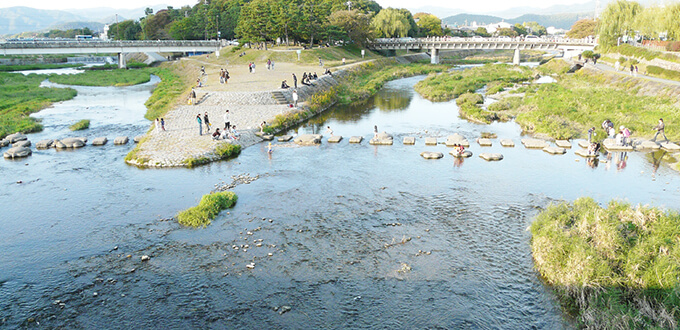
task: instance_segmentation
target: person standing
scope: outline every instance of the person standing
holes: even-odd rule
[[[292,96],[293,100],[293,105],[296,109],[297,108],[298,100],[298,94],[296,90],[293,90]]]
[[[155,126],[156,130],[159,130],[160,128],[160,119],[158,118],[156,118],[155,122]]]
[[[345,57],[343,57],[342,60],[342,65],[345,65],[346,61]]]
[[[224,128],[225,130],[229,130],[230,126],[229,115],[229,111],[228,108],[225,112],[224,116],[223,114],[224,120],[224,124],[225,124]]]
[[[206,129],[208,133],[210,132],[210,128],[211,124],[210,124],[208,115],[207,110],[204,114],[203,118]]]
[[[589,143],[592,142],[592,136],[595,131],[595,127],[591,127],[588,131],[588,141]]]
[[[297,78],[295,74],[293,72],[292,76],[294,83],[294,88],[297,88]]]
[[[164,118],[161,118],[160,120],[161,126],[161,128],[164,132],[165,130],[165,126],[164,128],[165,123]]]
[[[378,134],[378,129],[376,124],[374,127],[374,138],[377,138]]]
[[[654,127],[654,131],[655,129],[657,131],[652,141],[656,142],[656,139],[659,134],[663,135],[665,142],[668,142],[669,141],[665,134],[665,126],[664,122],[662,118],[660,118],[659,121],[658,125]]]
[[[196,119],[198,123],[199,129],[199,135],[202,135],[202,122],[200,112],[198,115],[197,113]]]
[[[320,56],[319,59],[319,66],[322,67],[323,67],[323,62]]]
[[[630,75],[633,76],[634,72],[634,67],[631,63],[630,68]]]
[[[196,93],[194,88],[193,87],[190,93],[190,98],[192,102],[192,105],[195,105],[196,103]]]

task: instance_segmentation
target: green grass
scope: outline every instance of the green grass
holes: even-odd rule
[[[497,85],[507,86],[532,79],[532,70],[527,68],[501,64],[489,64],[482,66],[459,71],[448,72],[438,75],[431,75],[427,78],[419,82],[415,86],[415,90],[426,99],[433,101],[448,101],[466,93],[474,92],[493,82]]]
[[[210,224],[212,219],[213,219],[223,210],[231,207],[237,202],[237,196],[235,193],[227,191],[228,192],[216,192],[204,195],[198,205],[178,213],[176,217],[179,223],[182,225],[190,227],[205,227]]]
[[[40,84],[47,76],[32,74],[27,76],[17,73],[0,73],[0,138],[16,132],[30,133],[42,130],[42,125],[37,121],[29,116],[29,114],[39,111],[49,106],[53,103],[68,100],[76,96],[77,92],[73,89],[67,88],[41,88]]]
[[[650,61],[655,58],[659,58],[665,60],[680,63],[680,57],[674,54],[655,51],[640,47],[636,47],[631,45],[625,44],[615,47],[604,50],[608,53],[617,53],[622,55],[640,58]]]
[[[199,157],[197,158],[192,157],[185,159],[183,162],[186,166],[190,168],[206,164],[210,162],[211,161],[209,158],[205,157]]]
[[[49,76],[49,80],[55,83],[67,85],[92,86],[127,86],[140,84],[150,81],[150,70],[137,70],[115,69],[113,70],[89,70],[79,74],[71,75],[60,75],[54,74]]]
[[[546,282],[554,287],[562,306],[578,321],[581,328],[676,328],[680,319],[680,216],[677,212],[663,211],[655,208],[635,206],[613,200],[605,209],[590,198],[580,198],[573,202],[551,205],[539,214],[531,226],[531,248],[536,268]]]
[[[680,80],[680,72],[672,70],[665,69],[657,66],[653,66],[649,65],[650,66],[646,66],[647,73],[651,75],[661,77],[666,79],[675,80]]]
[[[69,126],[69,128],[71,131],[75,131],[88,129],[90,124],[90,120],[86,119],[83,119]]]
[[[181,98],[182,94],[186,93],[191,84],[187,79],[182,79],[178,73],[171,67],[150,68],[150,72],[160,77],[161,81],[154,90],[150,98],[145,103],[147,110],[145,118],[149,120],[155,120],[155,118],[163,117],[171,107],[175,105]]]
[[[74,67],[80,67],[84,64],[49,64],[35,63],[37,64],[19,65],[0,65],[0,72],[15,71],[37,70],[46,69],[71,68]]]
[[[227,159],[238,155],[241,151],[241,146],[224,142],[222,142],[216,146],[215,153],[220,159]]]

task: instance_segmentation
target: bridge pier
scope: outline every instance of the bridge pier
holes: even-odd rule
[[[513,65],[520,65],[520,52],[519,48],[515,48],[513,58]]]
[[[440,60],[439,49],[433,48],[431,50],[431,64],[439,64],[440,62]]]
[[[124,53],[120,52],[122,53],[118,53],[118,64],[119,68],[123,69],[126,68],[126,53]]]

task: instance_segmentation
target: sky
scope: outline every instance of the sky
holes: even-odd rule
[[[462,9],[467,11],[479,13],[504,10],[510,8],[526,6],[541,8],[545,8],[557,4],[568,4],[581,3],[588,0],[516,0],[512,1],[502,0],[464,1],[442,0],[419,0],[415,2],[412,0],[376,0],[382,7],[390,7],[414,9],[427,6],[432,6],[456,9]],[[197,3],[197,0],[117,0],[106,2],[86,0],[0,0],[0,8],[18,6],[23,6],[41,9],[73,9],[103,7],[122,8],[131,9],[156,5],[157,4],[166,4],[177,8],[186,5],[193,5]]]

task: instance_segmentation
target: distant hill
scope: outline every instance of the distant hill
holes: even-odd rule
[[[513,24],[517,23],[521,24],[527,22],[534,21],[546,27],[553,26],[557,28],[570,29],[573,24],[580,19],[588,17],[592,17],[592,13],[568,13],[566,14],[540,15],[534,14],[527,14],[511,19],[503,19],[502,17],[487,15],[483,15],[461,14],[447,17],[441,20],[442,22],[450,25],[463,25],[467,22],[469,24],[474,21],[479,25],[484,25],[504,21]]]
[[[34,9],[26,7],[11,7],[9,8],[0,8],[0,35],[17,34],[26,31],[31,31],[42,30],[59,23],[73,21],[78,21],[82,19],[78,16],[64,11]]]

